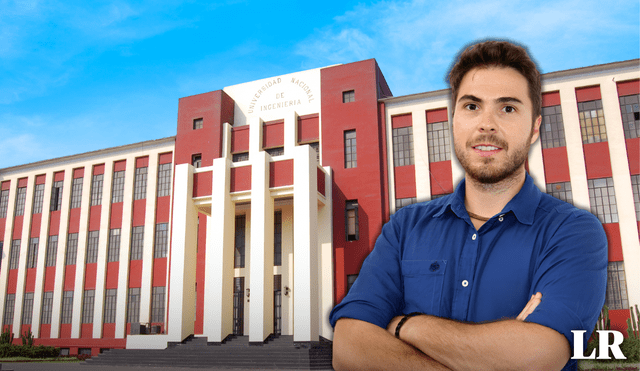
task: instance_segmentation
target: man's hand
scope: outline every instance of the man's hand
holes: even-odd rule
[[[540,304],[542,296],[542,293],[539,292],[534,295],[533,294],[531,298],[519,315],[518,315],[516,319],[520,321],[524,321],[528,315],[532,313],[539,304]]]

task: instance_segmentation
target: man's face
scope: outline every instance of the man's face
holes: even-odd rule
[[[524,171],[524,165],[530,146],[538,137],[541,117],[538,117],[532,127],[532,104],[528,94],[528,85],[526,79],[516,70],[506,67],[473,68],[463,78],[459,87],[453,120],[453,132],[455,153],[467,175],[482,183],[495,183]]]

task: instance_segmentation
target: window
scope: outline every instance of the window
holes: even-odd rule
[[[354,130],[344,131],[344,136],[345,168],[355,168],[357,165],[356,137],[356,131]]]
[[[282,266],[282,212],[277,210],[274,214],[274,266]]]
[[[89,323],[93,323],[94,302],[95,290],[85,290],[84,293],[83,305],[82,314],[82,323],[85,324]]]
[[[92,206],[101,205],[102,199],[103,178],[103,174],[99,174],[97,175],[93,175],[92,179],[91,194],[91,201],[90,205]]]
[[[5,298],[5,304],[3,320],[3,325],[12,325],[13,323],[13,316],[15,308],[15,294],[7,294]]]
[[[245,233],[246,215],[237,215],[235,218],[235,228],[234,251],[235,251],[234,266],[236,268],[245,268]]]
[[[195,130],[204,128],[203,127],[203,118],[198,118],[193,120],[193,129]]]
[[[602,223],[618,223],[618,217],[613,180],[610,176],[609,178],[591,179],[588,180],[588,185],[591,209],[592,213],[597,216]]]
[[[154,258],[163,258],[167,256],[168,248],[168,223],[157,223],[155,229],[155,237],[154,254]]]
[[[308,144],[311,148],[315,150],[316,154],[316,159],[319,165],[320,161],[319,160],[319,142],[310,142],[312,143],[308,143]]]
[[[417,198],[416,197],[412,197],[410,198],[406,198],[396,199],[396,204],[395,202],[396,210],[396,211],[405,206],[407,206],[413,204],[417,202]]]
[[[353,90],[349,90],[351,91],[345,91],[342,93],[343,103],[354,102],[355,102],[355,91]]]
[[[22,187],[17,189],[16,204],[15,212],[14,216],[20,216],[24,215],[24,211],[26,200],[26,187]]]
[[[6,218],[7,214],[9,195],[9,190],[3,190],[1,191],[0,192],[0,218]]]
[[[70,209],[76,208],[80,208],[81,206],[82,193],[83,183],[83,178],[77,178],[73,179],[71,195],[71,204]]]
[[[623,96],[619,98],[625,139],[640,138],[640,108],[639,110],[640,93],[635,95]]]
[[[636,213],[636,217],[637,221],[640,221],[640,175],[631,175],[632,189],[635,206]]]
[[[146,199],[147,177],[148,167],[141,167],[136,169],[135,175],[134,194],[134,200],[142,199]]]
[[[72,311],[73,307],[74,291],[64,291],[63,298],[62,307],[61,324],[70,324],[72,320]]]
[[[125,179],[125,171],[118,171],[114,173],[112,181],[112,194],[111,203],[116,203],[123,202],[124,193]]]
[[[601,99],[592,101],[578,103],[579,119],[581,128],[583,144],[592,143],[603,142],[607,141],[607,137]]]
[[[66,260],[65,265],[76,265],[77,250],[78,238],[78,234],[76,233],[71,233],[68,235],[66,255]]]
[[[91,356],[91,348],[79,348],[78,351],[78,355],[86,355]]]
[[[347,292],[349,291],[355,282],[358,276],[357,274],[352,274],[354,275],[347,275]]]
[[[52,315],[53,299],[53,292],[44,292],[41,313],[41,324],[51,324]]]
[[[50,211],[56,211],[61,210],[62,204],[63,181],[57,181],[53,183],[51,199],[50,206]]]
[[[152,297],[151,318],[151,322],[154,323],[164,322],[164,314],[165,310],[164,306],[165,300],[165,287],[152,287]]]
[[[37,264],[39,238],[30,238],[29,242],[27,258],[27,268],[35,268]]]
[[[249,154],[248,152],[245,152],[241,153],[237,153],[232,155],[232,160],[233,162],[237,162],[248,161],[249,159]]]
[[[120,248],[120,228],[116,229],[110,229],[109,237],[107,262],[114,262],[119,260]]]
[[[9,269],[18,269],[19,264],[20,252],[20,241],[21,240],[17,239],[12,241],[12,243],[10,253],[10,265]]]
[[[132,232],[131,249],[130,256],[130,260],[141,260],[143,257],[144,230],[144,226],[136,226],[138,227],[133,227]]]
[[[139,322],[140,298],[140,288],[129,288],[128,301],[127,319],[127,323],[135,323]]]
[[[116,316],[117,298],[117,289],[107,289],[105,292],[104,320],[104,323],[115,323]]]
[[[34,192],[33,213],[34,214],[41,214],[42,212],[43,207],[44,189],[45,185],[43,184],[37,184],[35,187]]]
[[[202,158],[201,154],[196,154],[192,155],[192,165],[196,168],[200,168],[201,166]]]
[[[573,203],[572,195],[571,186],[570,182],[559,182],[557,183],[550,183],[546,184],[546,193],[552,196],[561,200],[569,203]]]
[[[273,157],[275,156],[279,156],[284,155],[284,147],[279,147],[275,148],[272,148],[264,150],[271,156]]]
[[[92,263],[97,263],[98,254],[99,240],[99,231],[90,231],[88,234],[88,240],[87,249],[86,262],[87,264]]]
[[[57,251],[58,237],[59,236],[55,235],[53,236],[49,236],[47,243],[46,258],[46,265],[47,267],[56,265],[57,255]]]
[[[33,305],[33,300],[34,294],[35,293],[31,292],[30,293],[26,293],[24,294],[22,311],[22,325],[29,325],[32,323]]]
[[[429,153],[429,163],[434,162],[447,161],[451,159],[450,129],[448,121],[427,124],[427,142]]]
[[[157,197],[169,196],[171,188],[171,180],[172,163],[159,164],[158,177],[158,186]]]
[[[345,213],[346,233],[346,240],[350,241],[359,240],[358,212],[358,204],[357,200],[347,200],[346,203]]]
[[[394,166],[399,167],[397,166],[414,165],[414,157],[413,140],[412,127],[408,127],[398,128],[394,128],[392,132],[393,146]]]
[[[543,149],[566,146],[561,106],[557,105],[555,106],[543,107],[541,112],[542,116],[542,121],[540,131],[541,144]]]
[[[605,305],[607,305],[610,310],[615,309],[629,309],[624,264],[623,262],[608,262],[608,271],[606,295]]]

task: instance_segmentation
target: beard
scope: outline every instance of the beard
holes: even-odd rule
[[[514,175],[521,167],[527,158],[530,147],[530,141],[534,131],[532,131],[527,141],[522,145],[507,152],[509,146],[507,142],[492,135],[483,134],[473,140],[469,139],[465,144],[465,149],[469,149],[473,146],[482,143],[492,144],[502,149],[507,155],[505,163],[501,164],[492,156],[480,158],[480,162],[473,163],[469,157],[469,151],[465,151],[454,143],[454,147],[455,153],[461,165],[470,177],[480,183],[487,184],[494,184],[502,181]]]

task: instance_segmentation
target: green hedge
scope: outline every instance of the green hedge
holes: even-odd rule
[[[60,348],[50,346],[38,345],[39,346],[22,345],[22,346],[10,344],[0,344],[0,358],[15,357],[42,358],[55,358],[59,356],[60,352]]]

